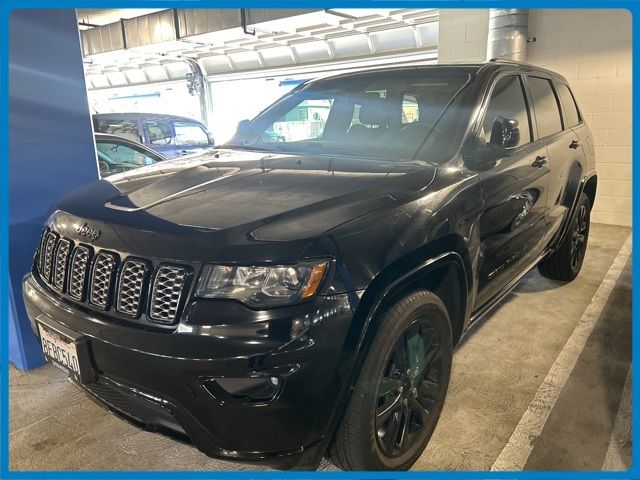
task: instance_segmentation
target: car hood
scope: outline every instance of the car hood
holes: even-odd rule
[[[253,242],[296,241],[315,238],[330,229],[354,218],[403,200],[428,186],[434,178],[435,166],[421,162],[388,162],[365,159],[322,156],[268,154],[257,152],[230,150],[217,150],[211,154],[199,157],[172,160],[116,175],[66,196],[55,207],[80,217],[152,231],[197,231],[200,235],[217,233],[219,242]]]

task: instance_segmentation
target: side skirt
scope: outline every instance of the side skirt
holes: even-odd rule
[[[472,313],[468,328],[466,329],[461,338],[459,343],[471,332],[474,330],[479,320],[483,319],[488,314],[515,288],[521,279],[535,267],[546,256],[550,253],[550,249],[545,249],[540,255],[519,274],[501,290]]]

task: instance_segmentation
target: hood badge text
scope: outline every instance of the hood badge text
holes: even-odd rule
[[[102,232],[98,229],[91,227],[85,222],[84,224],[76,228],[76,233],[81,236],[85,237],[92,241],[96,240],[101,237]]]

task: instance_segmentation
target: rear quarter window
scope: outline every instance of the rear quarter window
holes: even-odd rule
[[[559,83],[555,83],[556,89],[562,105],[565,116],[566,124],[567,122],[566,128],[574,127],[580,123],[580,119],[577,107],[573,96],[568,86]]]

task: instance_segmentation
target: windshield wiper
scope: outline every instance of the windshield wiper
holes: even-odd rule
[[[269,145],[265,144],[225,144],[215,147],[222,149],[234,149],[255,151],[278,152],[282,150],[280,149],[274,148]]]

